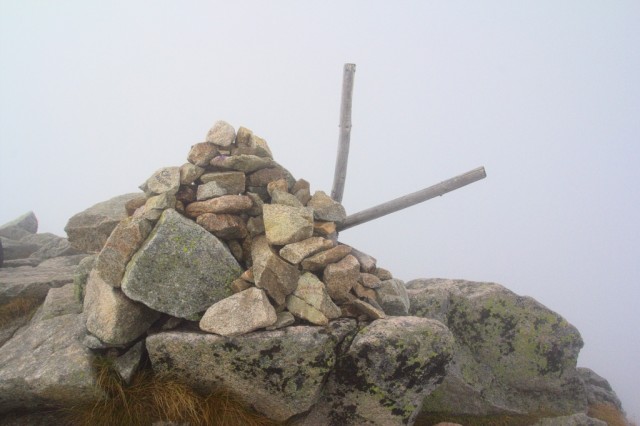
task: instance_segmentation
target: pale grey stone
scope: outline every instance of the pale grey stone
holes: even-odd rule
[[[181,371],[181,379],[201,392],[209,392],[224,387],[259,412],[274,420],[283,422],[295,415],[308,411],[320,397],[325,380],[336,362],[336,349],[346,336],[355,333],[355,321],[341,319],[330,323],[328,327],[306,326],[294,326],[272,331],[261,331],[233,337],[227,337],[195,332],[171,332],[159,333],[148,337],[146,344],[154,371],[161,372]]]
[[[270,303],[266,294],[263,290],[253,287],[247,289],[222,300],[209,307],[200,321],[199,326],[204,331],[225,336],[234,336],[246,333],[275,324],[277,317],[275,310]]]
[[[144,206],[144,211],[135,213],[133,218],[145,219],[151,221],[157,221],[166,209],[172,209],[176,207],[176,195],[169,192],[168,192],[157,195],[149,197]]]
[[[373,274],[375,272],[377,261],[375,258],[356,249],[352,249],[351,254],[356,257],[361,266],[361,272]]]
[[[265,204],[263,207],[263,217],[266,237],[270,244],[275,245],[284,245],[310,238],[313,234],[313,213],[308,209],[304,207],[293,207],[284,205],[272,204]]]
[[[224,147],[228,147],[234,142],[236,134],[235,133],[235,129],[228,123],[219,119],[213,126],[209,131],[206,138],[206,141],[212,143],[217,146]]]
[[[180,186],[180,167],[165,167],[157,170],[153,173],[151,177],[146,180],[139,188],[149,196],[153,195],[157,195],[165,193],[175,194],[178,190]]]
[[[42,241],[38,250],[31,255],[32,258],[43,260],[64,256],[68,256],[82,254],[79,250],[73,248],[67,239],[48,233],[42,234],[34,234],[21,240],[24,241],[30,241],[38,244],[38,241]]]
[[[388,426],[412,425],[418,415],[423,399],[435,389],[442,379],[454,353],[454,339],[448,329],[440,322],[416,317],[396,317],[374,321],[359,331],[343,355],[338,358],[338,362],[325,386],[322,399],[299,425],[314,426],[328,426],[333,425],[350,426],[371,425]]]
[[[295,316],[316,325],[326,325],[329,323],[329,319],[319,310],[297,296],[292,294],[287,296],[286,301],[286,309]]]
[[[339,261],[349,254],[351,251],[351,247],[344,245],[339,245],[330,249],[321,251],[311,256],[304,259],[301,263],[302,269],[310,271],[321,271],[328,265]]]
[[[205,174],[200,177],[202,184],[198,185],[197,194],[197,200],[200,201],[224,195],[237,195],[245,192],[245,174],[241,172],[235,172],[223,172],[209,173]]]
[[[286,245],[280,249],[279,253],[282,258],[293,264],[298,264],[308,257],[324,250],[328,250],[336,245],[333,241],[320,237],[311,237],[300,241]]]
[[[59,288],[51,288],[48,293],[43,303],[34,316],[31,321],[32,323],[47,320],[59,316],[69,314],[80,314],[83,309],[82,303],[77,298],[75,294],[75,288],[73,283],[69,283]]]
[[[278,312],[276,322],[272,325],[265,328],[269,331],[286,327],[295,323],[295,318],[290,312],[286,311]]]
[[[144,342],[140,341],[127,350],[124,354],[116,358],[113,363],[113,366],[125,383],[130,384],[134,374],[138,369],[142,361],[144,352]]]
[[[81,303],[83,303],[86,284],[90,273],[94,266],[97,255],[92,255],[84,258],[80,262],[75,270],[73,275],[74,293],[77,299]]]
[[[353,299],[350,303],[358,310],[369,318],[373,320],[386,318],[385,312],[377,308],[371,304],[359,299]]]
[[[252,243],[251,254],[253,264],[252,269],[256,286],[265,289],[271,298],[279,305],[285,304],[285,297],[293,292],[297,286],[298,281],[300,274],[297,268],[289,264],[280,258],[270,247],[265,236],[262,235],[255,238]]]
[[[140,197],[140,192],[118,196],[106,201],[97,204],[73,216],[66,224],[65,229],[69,241],[74,248],[82,252],[91,253],[96,253],[100,251],[111,233],[118,223],[127,216],[125,205],[128,201]]]
[[[205,168],[196,165],[191,163],[184,163],[180,168],[180,185],[190,185],[203,175]],[[210,159],[206,162],[210,161]]]
[[[3,260],[12,260],[26,258],[30,257],[33,253],[37,252],[41,247],[37,244],[31,243],[27,243],[19,241],[12,240],[4,237],[0,237],[3,249]]]
[[[215,157],[218,153],[217,147],[213,143],[207,142],[204,142],[195,144],[191,148],[187,160],[191,163],[195,165],[200,167],[204,167],[208,166],[211,159]]]
[[[374,289],[377,296],[377,301],[387,315],[398,315],[400,316],[409,314],[410,301],[403,281],[398,279],[383,280],[379,287]]]
[[[329,320],[339,318],[341,314],[340,308],[330,298],[324,283],[313,274],[309,272],[306,272],[299,277],[297,289],[292,294],[298,297],[324,314]]]
[[[103,342],[113,346],[125,345],[133,341],[146,332],[150,325],[159,318],[160,314],[141,303],[132,300],[125,296],[120,289],[114,288],[104,282],[93,271],[90,276],[86,288],[86,293],[84,301],[84,313],[86,317],[86,329]]]
[[[220,155],[215,157],[210,161],[210,165],[215,168],[240,171],[246,173],[251,173],[261,169],[272,167],[275,163],[269,158],[252,155],[241,154],[239,155],[228,156]]]
[[[583,343],[579,332],[563,318],[529,297],[519,296],[498,284],[439,279],[411,280],[407,285],[407,292],[411,301],[410,313],[418,316],[442,318],[453,333],[458,343],[453,363],[441,386],[424,402],[424,411],[446,411],[459,410],[476,415],[518,412],[537,412],[543,409],[559,413],[585,412],[587,403],[585,387],[576,370],[577,356]]]
[[[126,269],[121,288],[129,298],[141,302],[155,310],[174,316],[188,319],[192,318],[219,300],[231,295],[230,284],[243,273],[241,267],[221,241],[200,226],[171,209],[165,211],[141,248],[132,258]]]
[[[340,223],[346,219],[346,212],[344,208],[341,204],[334,200],[323,191],[316,191],[307,203],[307,206],[313,209],[314,215],[314,219],[322,221],[327,221]]]
[[[38,221],[33,211],[30,211],[0,226],[0,236],[15,240],[18,240],[27,235],[37,233],[38,225]]]
[[[588,405],[605,404],[611,405],[622,411],[622,406],[621,402],[609,383],[606,379],[600,376],[591,369],[583,367],[578,367],[577,370],[579,376],[585,385]]]
[[[292,207],[303,208],[304,206],[297,197],[287,192],[279,190],[274,190],[271,195],[271,203],[274,204],[286,205]]]
[[[97,399],[100,395],[96,382],[92,363],[93,357],[91,351],[82,345],[80,340],[85,331],[81,315],[67,314],[36,323],[22,330],[0,348],[0,412],[15,410],[23,410],[34,411],[57,407],[61,405],[69,406]]]

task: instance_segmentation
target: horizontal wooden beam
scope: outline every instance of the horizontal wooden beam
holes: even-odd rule
[[[356,213],[347,217],[343,222],[337,225],[337,230],[342,231],[347,229],[392,213],[447,193],[487,177],[484,167],[479,167],[468,172],[426,188]]]

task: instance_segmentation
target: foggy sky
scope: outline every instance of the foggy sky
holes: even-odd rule
[[[339,106],[343,63],[356,63],[350,157],[343,203],[350,214],[483,165],[489,177],[445,196],[343,232],[340,240],[376,257],[379,264],[403,280],[425,277],[459,278],[500,283],[518,294],[531,296],[563,316],[581,331],[585,344],[578,361],[609,380],[629,413],[640,420],[640,316],[637,304],[640,297],[640,171],[640,4],[636,1],[439,1],[269,1],[0,1],[0,224],[32,209],[40,221],[39,231],[65,235],[63,229],[70,216],[96,203],[136,189],[157,168],[184,164],[190,145],[202,141],[216,119],[249,128],[267,140],[277,161],[318,190],[331,191],[338,136]]]

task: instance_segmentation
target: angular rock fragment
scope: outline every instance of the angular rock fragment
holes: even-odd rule
[[[301,265],[304,270],[313,271],[321,271],[329,264],[337,262],[346,256],[351,252],[351,247],[344,245],[339,245],[337,246],[320,252],[303,260]]]
[[[241,239],[246,237],[248,233],[247,226],[240,216],[236,215],[224,214],[205,213],[197,217],[196,223],[219,238],[228,239]]]
[[[149,197],[145,203],[144,210],[134,214],[134,217],[141,218],[152,221],[157,221],[162,214],[164,210],[171,208],[172,210],[176,205],[176,195],[168,192]]]
[[[366,302],[358,299],[353,299],[350,303],[359,311],[370,319],[373,320],[382,319],[386,318],[385,313],[381,310]]]
[[[210,162],[210,166],[220,169],[227,170],[234,170],[246,173],[250,173],[273,166],[273,162],[270,158],[260,157],[253,155],[239,154],[241,155],[229,156],[220,155],[213,158]]]
[[[286,327],[295,323],[295,318],[290,312],[286,311],[281,312],[277,313],[277,321],[272,325],[265,328],[269,331]]]
[[[252,268],[254,276],[255,283],[257,287],[265,289],[271,298],[279,305],[284,305],[286,296],[292,293],[296,288],[300,274],[297,268],[289,264],[277,256],[270,247],[265,236],[259,236],[252,241],[251,253],[253,264]]]
[[[327,287],[327,291],[333,300],[337,303],[342,303],[350,300],[349,294],[351,290],[357,283],[360,272],[359,273],[360,266],[356,258],[351,255],[348,255],[336,263],[330,264],[324,269],[323,280]]]
[[[280,166],[275,167],[264,168],[256,171],[248,175],[247,180],[247,185],[253,187],[267,187],[268,183],[274,181],[281,179],[285,179],[288,183],[289,188],[295,183],[295,181],[292,176],[287,170]]]
[[[388,280],[382,281],[381,286],[375,289],[377,297],[377,301],[388,315],[396,315],[400,316],[409,314],[410,302],[407,293],[404,282],[398,279],[392,279]]]
[[[195,165],[191,163],[184,163],[180,168],[180,185],[190,185],[203,175],[205,168]]]
[[[334,222],[330,222],[314,221],[314,235],[331,238],[336,236],[336,225]]]
[[[219,119],[209,131],[206,138],[207,142],[213,143],[214,145],[222,147],[228,147],[234,142],[235,138],[235,129],[228,123]]]
[[[200,167],[204,167],[208,166],[210,162],[218,153],[217,146],[210,142],[202,142],[192,146],[190,151],[188,155],[188,161],[196,166]]]
[[[245,212],[252,208],[253,204],[251,198],[245,195],[226,195],[204,201],[199,201],[193,202],[186,207],[186,214],[190,217],[195,218],[204,213],[218,213],[237,214]]]
[[[286,297],[286,309],[295,316],[316,325],[327,325],[329,322],[328,318],[323,313],[313,306],[293,294]]]
[[[298,282],[298,285],[293,294],[294,295],[324,314],[329,319],[334,319],[340,317],[341,313],[340,309],[330,298],[324,283],[317,278],[314,274],[307,272],[302,274]]]
[[[375,272],[377,260],[373,257],[360,251],[354,248],[351,253],[353,255],[357,258],[361,266],[361,272],[373,274]]]
[[[160,317],[159,313],[142,304],[128,298],[119,290],[103,282],[94,272],[90,276],[86,288],[86,292],[84,300],[84,313],[86,317],[86,329],[104,343],[115,346],[124,345],[133,341],[146,332],[150,325]]]
[[[311,237],[300,241],[286,245],[280,249],[279,253],[281,257],[293,264],[298,264],[304,260],[304,259],[321,251],[331,249],[336,245],[333,241],[325,239],[321,237]]]
[[[75,288],[73,283],[69,283],[59,288],[51,288],[48,293],[43,303],[31,320],[32,324],[36,322],[41,321],[68,314],[80,314],[83,308],[81,303],[75,295]]]
[[[230,283],[242,273],[241,267],[221,241],[194,222],[182,216],[174,210],[169,209],[165,211],[143,246],[133,257],[127,267],[122,283],[122,289],[129,298],[141,302],[155,310],[177,317],[189,319],[221,299],[231,295]]]
[[[150,196],[165,193],[175,194],[178,190],[180,186],[180,167],[165,167],[158,170],[144,183],[140,185],[140,189]]]
[[[197,200],[200,201],[224,195],[237,195],[245,192],[245,174],[241,172],[218,172],[214,173],[209,173],[205,174],[200,177],[202,184],[198,186],[197,193]]]
[[[140,341],[134,345],[123,354],[115,359],[113,363],[113,366],[125,383],[130,384],[134,374],[138,369],[143,359],[144,351],[144,341]]]
[[[277,316],[275,310],[269,301],[264,290],[253,287],[233,295],[218,302],[209,307],[200,321],[199,325],[201,330],[225,336],[234,336],[247,333],[262,328],[273,325],[277,321]]]
[[[97,257],[95,265],[96,274],[106,283],[113,287],[120,287],[121,282],[124,275],[125,269],[129,261],[145,240],[151,231],[152,227],[151,223],[145,219],[129,217],[124,219],[117,225]]]
[[[378,288],[382,285],[382,281],[376,276],[372,274],[368,273],[361,273],[358,282],[362,284],[365,287],[370,289],[374,289]],[[362,266],[361,264],[361,268],[362,270]]]
[[[344,208],[341,204],[334,200],[323,191],[316,191],[306,205],[314,210],[314,219],[321,221],[335,222],[340,223],[346,218],[346,212]]]
[[[313,233],[313,213],[308,209],[304,207],[293,207],[284,205],[272,204],[267,204],[263,206],[263,217],[266,237],[270,244],[275,245],[284,245],[296,242],[311,237]]]
[[[37,233],[38,225],[38,221],[33,211],[30,211],[7,223],[0,226],[0,236],[14,240],[19,240],[28,235]]]

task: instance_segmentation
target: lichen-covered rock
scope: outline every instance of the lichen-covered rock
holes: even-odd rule
[[[440,387],[425,400],[424,411],[481,415],[495,413],[537,413],[542,411],[568,414],[585,411],[586,397],[584,386],[576,371],[577,355],[583,343],[579,332],[563,318],[529,297],[519,296],[497,284],[438,279],[419,279],[407,283],[407,290],[411,303],[411,313],[418,316],[441,319],[455,335],[457,344],[456,355],[448,374]]]
[[[111,233],[118,223],[127,216],[125,205],[128,201],[139,197],[141,193],[132,193],[118,196],[103,202],[94,205],[70,218],[65,227],[65,231],[68,235],[68,239],[72,247],[82,252],[91,253],[96,253],[100,251]]]
[[[132,258],[127,267],[122,283],[122,290],[131,299],[141,302],[153,309],[177,317],[190,319],[218,301],[232,294],[230,284],[243,273],[241,267],[223,243],[200,226],[171,209],[165,211],[144,244]]]
[[[316,191],[306,205],[313,209],[315,220],[334,222],[340,223],[346,219],[346,212],[344,208],[341,204],[334,200],[323,191]]]
[[[397,279],[392,279],[388,280],[382,281],[380,286],[374,289],[377,297],[377,301],[383,309],[386,314],[391,315],[397,315],[401,316],[409,313],[410,302],[406,291],[404,281]]]
[[[355,333],[355,321],[342,319],[333,322],[327,327],[305,326],[295,326],[273,331],[256,332],[234,337],[223,337],[211,334],[191,332],[168,332],[152,335],[147,338],[146,344],[154,371],[178,374],[183,381],[201,391],[209,392],[222,388],[229,390],[258,411],[275,420],[284,421],[297,414],[307,411],[319,399],[322,387],[336,360],[336,349],[349,333]]]
[[[247,333],[262,328],[273,325],[277,319],[276,311],[270,303],[266,294],[263,290],[252,287],[224,299],[214,304],[208,308],[200,321],[199,325],[201,330],[225,336],[233,336]]]
[[[115,346],[125,345],[132,342],[140,336],[160,317],[160,313],[153,310],[141,303],[132,300],[125,296],[122,291],[107,284],[93,270],[90,276],[86,288],[83,311],[86,317],[86,330],[108,345]]]
[[[314,408],[306,419],[296,424],[307,426],[352,425],[376,425],[385,426],[413,424],[425,396],[432,392],[444,378],[446,369],[453,355],[454,340],[447,328],[438,321],[414,317],[396,317],[384,320],[377,320],[362,329],[355,337],[345,354],[340,357],[334,371],[330,376],[321,400]]]
[[[61,405],[69,406],[87,402],[99,396],[92,364],[93,354],[79,342],[84,332],[84,326],[81,315],[68,314],[35,323],[22,330],[0,348],[0,413],[15,410],[35,411],[45,409],[57,408]]]

